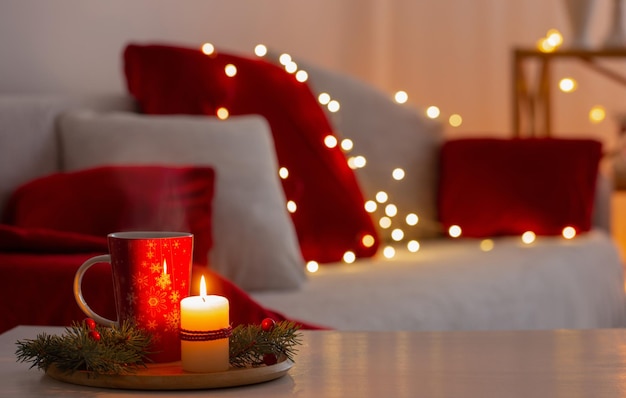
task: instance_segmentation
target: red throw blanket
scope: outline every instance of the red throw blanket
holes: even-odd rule
[[[68,326],[73,321],[78,321],[86,317],[77,305],[73,295],[73,282],[76,271],[84,261],[93,256],[108,253],[106,238],[43,229],[23,228],[0,224],[0,273],[3,279],[3,285],[0,291],[0,302],[2,302],[2,315],[0,319],[0,333],[19,325],[37,325]],[[224,296],[230,300],[230,319],[233,326],[241,324],[260,323],[266,316],[278,321],[287,319],[281,314],[262,307],[246,293],[229,281],[203,266],[194,265],[192,271],[194,280],[203,274],[212,289],[210,293]],[[110,319],[116,319],[113,292],[111,270],[109,264],[96,264],[83,277],[83,294],[92,309],[99,314]],[[314,325],[301,323],[304,329],[321,329]]]

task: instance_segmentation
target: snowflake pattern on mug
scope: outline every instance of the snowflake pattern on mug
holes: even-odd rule
[[[192,241],[183,239],[168,238],[142,239],[137,239],[132,242],[119,243],[119,248],[111,247],[111,251],[117,251],[117,255],[112,255],[113,258],[125,259],[126,264],[117,264],[121,271],[115,276],[116,292],[123,301],[117,304],[123,308],[117,308],[121,319],[131,319],[140,327],[144,328],[150,332],[155,343],[165,346],[180,345],[178,334],[180,323],[180,300],[189,295],[189,284],[191,267]]]

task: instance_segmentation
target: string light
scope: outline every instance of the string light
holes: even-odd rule
[[[480,249],[485,252],[489,252],[489,251],[493,250],[494,246],[494,241],[491,239],[483,239],[480,244]]]
[[[231,64],[227,64],[226,66],[225,64],[225,74],[229,77],[234,77],[237,73],[237,69],[235,65]]]
[[[364,235],[361,241],[361,242],[363,245],[363,246],[368,248],[373,246],[375,243],[375,239],[372,235],[368,234]]]
[[[576,230],[574,227],[568,226],[564,228],[562,232],[562,236],[566,239],[573,239],[576,235]]]
[[[531,244],[532,243],[536,240],[536,236],[534,232],[530,231],[527,231],[523,233],[521,238],[523,243],[527,244]]]
[[[412,226],[416,226],[419,221],[419,217],[414,213],[408,213],[405,219],[407,225]]]
[[[372,213],[376,211],[377,210],[377,206],[376,202],[372,200],[369,200],[365,202],[365,210],[370,213]]]
[[[388,259],[393,259],[391,258],[395,257],[396,252],[394,248],[391,246],[386,246],[383,250],[383,256]]]
[[[398,209],[397,211],[397,206],[393,204],[389,204],[385,206],[385,214],[389,217],[393,217],[397,215]]]
[[[319,263],[315,261],[310,261],[306,263],[306,268],[308,272],[313,273],[317,272],[319,269]]]
[[[577,82],[572,78],[566,77],[568,78],[564,78],[559,81],[559,87],[561,91],[566,93],[570,93],[576,90],[577,86]]]
[[[297,206],[295,202],[291,200],[290,200],[288,201],[287,202],[287,210],[291,213],[295,213],[297,209]]]
[[[394,229],[391,234],[391,236],[393,240],[398,242],[402,240],[404,237],[404,231],[403,231],[400,229]]]
[[[462,231],[460,226],[456,225],[451,225],[448,230],[449,236],[453,238],[457,238],[461,236]]]
[[[211,55],[215,52],[215,48],[213,44],[206,42],[208,43],[204,43],[201,48],[202,52],[206,55]]]
[[[331,98],[329,94],[324,92],[323,92],[318,95],[318,102],[323,105],[327,105],[330,102]]]
[[[285,167],[280,167],[279,172],[279,177],[282,179],[287,179],[289,175],[289,172],[287,168]]]
[[[401,168],[397,168],[392,171],[392,178],[397,181],[401,180],[405,177],[405,173],[403,169]]]
[[[602,122],[606,117],[606,113],[605,108],[599,105],[595,105],[589,112],[589,120],[593,123],[597,123],[595,124]]]
[[[331,135],[327,135],[324,139],[324,144],[329,148],[334,148],[336,147],[338,143],[337,138]]]
[[[295,73],[296,80],[303,82],[308,81],[308,73],[300,69],[289,54],[284,53],[279,56],[279,61],[288,73]],[[556,30],[550,30],[540,43],[542,51],[552,51],[562,44],[562,35]],[[343,151],[348,152],[354,150],[354,142],[349,139],[343,139],[340,143],[334,135],[330,134],[324,138],[324,145],[331,150],[339,145]],[[327,108],[330,113],[340,112],[341,104],[327,92],[320,92],[317,98],[318,102]],[[398,214],[398,209],[396,205],[391,203],[384,206],[384,216],[380,217],[378,223],[381,228],[386,229],[390,228],[392,224],[391,218]],[[367,200],[364,204],[365,211],[371,213],[378,211],[378,203],[383,204],[389,200],[388,194],[382,190],[375,194],[375,200]],[[348,165],[354,169],[363,167],[368,163],[363,155],[358,155],[347,158]],[[596,105],[589,113],[590,120],[597,122],[604,120],[606,116],[604,108]],[[571,78],[563,78],[558,85],[563,92],[573,92],[577,86],[576,81]],[[405,104],[409,98],[408,93],[402,89],[393,94],[393,100],[399,104]],[[436,105],[426,107],[425,113],[428,118],[435,119],[441,117],[441,111]],[[460,127],[464,121],[461,115],[455,113],[448,116],[448,122],[451,127]],[[390,233],[391,238],[399,243],[407,236],[401,228],[394,228]],[[391,178],[397,181],[405,180],[406,174],[403,168],[397,167],[391,173]],[[412,227],[418,224],[420,218],[414,213],[408,213],[405,217],[406,225]],[[485,252],[493,249],[495,243],[490,239],[483,239],[480,244],[480,249]],[[409,252],[416,252],[421,248],[418,240],[409,240],[406,244]],[[447,230],[449,235],[454,238],[460,237],[462,233],[460,226],[454,225]],[[563,237],[570,240],[577,235],[574,227],[565,227],[563,231]],[[372,247],[375,243],[375,237],[367,235],[361,239],[361,244],[366,247]],[[259,44],[254,48],[254,53],[260,57],[267,55],[268,51],[266,46]],[[522,241],[529,244],[535,241],[536,237],[532,231],[527,231],[522,236]],[[353,252],[349,251],[343,255],[343,261],[347,263],[355,262],[356,257]],[[395,248],[388,246],[383,249],[383,255],[388,258],[395,257]],[[230,64],[225,67],[225,71],[228,76],[234,76],[238,73],[235,65]],[[216,50],[211,43],[205,43],[202,47],[204,54],[212,54]],[[319,264],[313,260],[306,264],[309,272],[317,271]],[[285,179],[290,175],[286,168],[282,167],[278,170],[280,178]],[[217,112],[219,118],[228,118],[228,109],[220,108]],[[297,207],[294,201],[287,201],[287,207],[290,212],[294,212]]]
[[[229,115],[229,110],[223,107],[221,107],[217,109],[216,114],[219,119],[224,120],[228,119]]]
[[[339,102],[335,100],[331,100],[328,104],[327,107],[330,112],[334,113],[338,112],[340,108],[340,104]]]
[[[254,51],[255,55],[259,56],[257,57],[262,57],[266,55],[268,51],[266,46],[262,44],[259,44],[255,46]]]
[[[407,243],[407,248],[410,252],[414,253],[420,250],[420,246],[419,242],[415,240],[412,240]]]
[[[397,91],[394,96],[394,100],[399,104],[403,104],[407,102],[408,100],[408,95],[406,91]]]

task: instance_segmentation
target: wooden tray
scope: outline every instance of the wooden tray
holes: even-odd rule
[[[85,371],[78,371],[71,373],[66,373],[51,365],[46,372],[49,377],[64,382],[86,386],[119,389],[146,390],[181,390],[208,389],[239,386],[259,383],[279,378],[286,374],[293,365],[292,360],[286,359],[275,365],[252,368],[231,368],[227,371],[211,373],[192,373],[183,371],[180,362],[176,362],[160,364],[148,364],[146,368],[139,368],[135,373],[127,375],[98,375]]]

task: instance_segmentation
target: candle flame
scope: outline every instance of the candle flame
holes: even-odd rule
[[[167,274],[167,264],[165,259],[164,258],[163,265],[163,274]]]
[[[201,276],[200,285],[200,296],[202,297],[207,296],[207,290],[206,283],[204,275]]]

